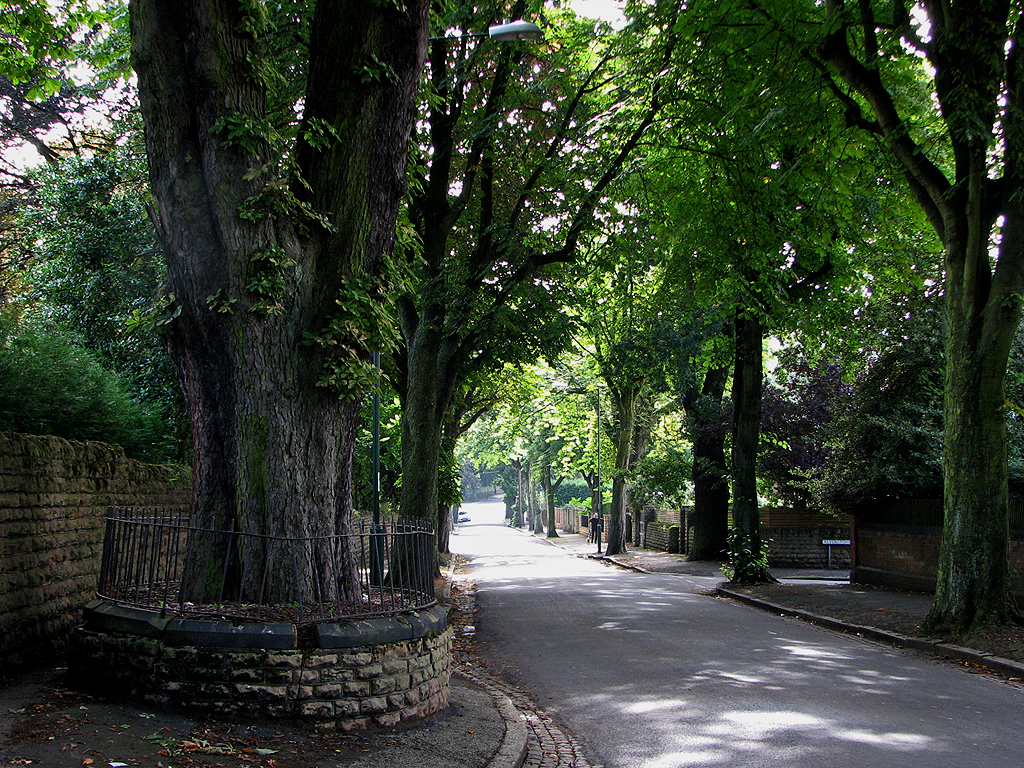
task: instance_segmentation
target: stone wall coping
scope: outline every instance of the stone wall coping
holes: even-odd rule
[[[277,622],[237,622],[218,620],[163,618],[156,611],[118,604],[104,599],[95,599],[83,607],[85,629],[97,632],[108,632],[157,639],[172,647],[220,648],[253,650],[262,649],[284,650],[300,648],[296,624]],[[436,605],[429,609],[400,613],[393,616],[319,623],[315,625],[317,647],[323,649],[339,649],[378,645],[417,639],[441,632],[447,625],[448,608]]]

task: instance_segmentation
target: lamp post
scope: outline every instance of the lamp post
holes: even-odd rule
[[[372,522],[374,526],[380,525],[380,352],[376,350],[373,354],[373,365],[377,373],[377,387],[373,390],[372,403]]]
[[[601,482],[601,399],[600,388],[598,385],[597,390],[596,421],[597,423],[597,469],[596,474],[597,496],[598,521],[597,538],[597,555],[602,554],[603,520],[603,496]]]
[[[370,542],[370,585],[383,585],[385,544],[384,537],[384,530],[380,523],[380,352],[375,350],[372,361],[377,373],[377,385],[374,389],[372,397],[372,511],[372,520]]]

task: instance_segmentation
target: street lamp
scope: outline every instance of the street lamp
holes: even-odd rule
[[[544,34],[542,29],[536,24],[521,20],[509,22],[490,26],[487,33],[469,33],[450,36],[434,36],[428,39],[433,40],[456,39],[486,37],[502,42],[518,41],[532,41],[542,39]]]
[[[543,32],[540,27],[535,24],[521,20],[516,20],[511,22],[490,26],[488,30],[488,37],[500,41],[529,41],[543,38]]]

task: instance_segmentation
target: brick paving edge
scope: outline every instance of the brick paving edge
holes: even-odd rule
[[[896,646],[932,654],[941,657],[977,665],[1008,677],[1024,678],[1024,664],[950,643],[906,636],[896,633],[846,622],[826,616],[782,605],[740,593],[719,584],[717,594],[763,610],[793,616],[829,629],[859,636]]]

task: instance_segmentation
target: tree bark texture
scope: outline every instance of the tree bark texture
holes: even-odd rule
[[[542,513],[537,493],[538,485],[533,473],[536,470],[532,461],[527,463],[529,482],[529,494],[531,518],[531,529],[534,534],[541,534],[545,532],[545,517]]]
[[[739,545],[734,544],[731,556],[734,573],[733,580],[743,583],[754,583],[772,580],[765,564],[759,562],[763,545],[760,530],[756,467],[760,435],[763,365],[762,330],[760,320],[754,315],[738,309],[735,320],[736,355],[733,381],[732,476],[733,524]]]
[[[451,339],[443,338],[438,328],[444,321],[443,309],[428,305],[421,310],[421,316],[415,324],[403,321],[404,348],[401,354],[399,392],[402,402],[402,490],[400,502],[400,516],[420,518],[431,515],[437,504],[441,442],[445,420],[458,383],[457,374],[460,363],[452,359]]]
[[[427,1],[409,0],[401,12],[386,4],[367,6],[357,1],[318,3],[312,20],[303,121],[331,126],[331,140],[315,146],[299,138],[294,150],[297,166],[293,178],[283,178],[263,125],[268,95],[260,68],[264,52],[245,4],[220,0],[131,0],[132,62],[137,73],[158,230],[166,257],[176,313],[169,341],[188,406],[194,439],[193,522],[198,526],[248,535],[194,558],[187,592],[192,599],[208,599],[225,590],[275,603],[357,596],[352,548],[321,543],[296,558],[291,539],[348,534],[352,529],[351,466],[359,406],[318,385],[325,360],[322,349],[305,343],[306,335],[320,333],[336,309],[335,302],[348,277],[377,274],[379,257],[390,252],[399,203],[405,190],[405,158],[427,38]],[[254,278],[270,253],[291,265],[279,267],[279,308],[267,312],[266,296],[253,289]],[[363,66],[373,59],[391,68],[395,77],[365,83]],[[240,139],[226,126],[258,126]],[[257,202],[273,198],[281,205],[263,208]],[[282,190],[290,183],[294,205]]]
[[[722,400],[728,378],[728,370],[725,366],[708,369],[700,392],[690,392],[684,400],[692,436],[694,503],[690,518],[693,527],[692,540],[688,560],[722,560],[727,549],[729,502],[729,470],[725,452],[725,430],[721,415]]]
[[[628,467],[632,471],[636,466],[648,453],[651,434],[656,419],[654,397],[648,392],[638,399],[631,451]],[[632,529],[630,533],[633,545],[638,548],[641,544],[641,521],[640,506],[639,502],[634,500],[633,484],[629,483],[625,491],[624,508],[631,515]]]
[[[947,334],[944,398],[944,525],[937,572],[936,592],[928,621],[930,627],[960,634],[980,625],[1007,623],[1020,617],[1010,590],[1008,559],[1009,547],[1005,373],[1015,323],[1000,322],[997,329],[950,327]],[[964,316],[956,291],[947,293],[947,318],[960,325],[978,321]]]

